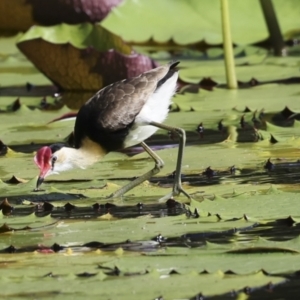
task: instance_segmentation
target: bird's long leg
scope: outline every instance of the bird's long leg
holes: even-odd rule
[[[108,197],[109,198],[114,198],[122,196],[122,195],[133,188],[146,180],[150,179],[153,176],[160,172],[161,169],[163,168],[164,164],[163,160],[154,152],[153,153],[152,149],[143,142],[142,141],[141,145],[143,148],[151,157],[154,160],[155,164],[154,168],[126,185],[118,190]]]
[[[182,193],[188,198],[191,199],[190,195],[183,190],[181,182],[181,168],[186,138],[185,132],[183,129],[169,126],[160,123],[152,122],[148,125],[152,125],[165,130],[174,132],[179,135],[179,145],[177,161],[174,182],[172,192],[160,199],[160,201],[166,200],[173,196],[176,196]],[[149,147],[142,141],[141,145],[144,149],[152,158],[155,162],[155,167],[151,170],[143,175],[137,178],[114,193],[108,197],[111,198],[115,198],[121,196],[131,189],[138,185],[144,181],[149,179],[160,171],[164,165],[164,163],[160,157]]]
[[[149,124],[165,130],[174,132],[178,134],[179,138],[179,144],[177,160],[175,173],[175,177],[172,192],[159,200],[166,200],[170,197],[180,195],[178,194],[183,193],[187,198],[191,199],[191,196],[187,193],[186,193],[182,187],[181,178],[181,170],[183,155],[185,145],[186,141],[186,137],[185,130],[182,129],[155,122],[152,122]]]

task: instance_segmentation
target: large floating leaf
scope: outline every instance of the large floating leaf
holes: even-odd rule
[[[129,77],[136,76],[142,72],[151,69],[154,65],[153,61],[147,57],[132,52],[131,47],[124,43],[120,38],[98,25],[93,25],[85,23],[78,25],[71,25],[63,24],[51,27],[42,27],[36,26],[31,28],[20,40],[18,44],[19,49],[34,63],[37,68],[41,71],[57,85],[66,90],[98,90],[102,87],[119,80]]]
[[[36,273],[30,272],[29,276],[25,276],[26,280],[26,289],[21,295],[26,297],[32,295],[49,299],[54,296],[58,299],[72,299],[72,297],[84,296],[88,295],[90,299],[97,299],[99,295],[113,298],[130,299],[134,300],[146,297],[150,299],[159,299],[160,295],[164,295],[168,299],[175,299],[179,297],[182,299],[192,299],[198,295],[215,295],[219,293],[228,293],[234,290],[242,290],[246,287],[250,288],[266,286],[271,281],[275,284],[283,282],[285,278],[265,275],[261,272],[241,276],[227,275],[222,272],[218,272],[210,274],[202,274],[196,271],[183,274],[176,273],[163,275],[160,274],[157,269],[132,271],[132,269],[123,271],[118,268],[97,268],[95,263],[88,268],[82,268],[76,263],[78,269],[77,274],[73,273],[58,273],[47,266],[50,271],[46,273]],[[19,296],[16,292],[17,283],[13,282],[25,277],[19,272],[15,279],[6,277],[5,296],[15,298]],[[72,263],[72,257],[64,257],[65,261]],[[54,260],[52,266],[61,263]],[[104,275],[110,271],[111,275]],[[99,292],[99,285],[101,285],[101,292]],[[117,283],[118,288],[114,288]],[[45,289],[50,290],[45,293]]]
[[[204,41],[209,44],[221,44],[222,40],[220,10],[220,1],[193,0],[189,1],[181,0],[176,1],[170,0],[155,0],[151,1],[131,0],[125,0],[121,5],[114,9],[110,14],[102,23],[104,27],[121,36],[127,41],[138,42],[145,42],[151,39],[158,43],[164,43],[172,40],[177,44],[186,45]],[[264,40],[268,37],[268,33],[261,8],[258,1],[248,0],[240,0],[230,3],[230,17],[233,41],[238,44],[249,44]],[[280,25],[281,29],[284,33],[290,30],[299,28],[298,19],[300,8],[299,0],[277,0],[273,1]],[[180,22],[178,22],[178,16],[180,16]],[[285,17],[289,14],[289,18]],[[139,30],[142,26],[143,30]]]
[[[278,81],[290,78],[295,78],[295,82],[300,82],[298,66],[300,62],[299,57],[291,57],[284,60],[280,58],[269,58],[258,52],[253,56],[260,60],[255,63],[244,63],[247,59],[251,60],[251,56],[247,56],[235,59],[237,79],[243,82],[249,82],[255,78],[259,83],[266,83],[274,81]],[[222,59],[217,60],[208,60],[196,62],[183,61],[180,65],[182,69],[180,73],[180,79],[185,82],[190,83],[200,83],[205,78],[210,78],[218,84],[225,84],[226,80],[225,75],[224,63]]]

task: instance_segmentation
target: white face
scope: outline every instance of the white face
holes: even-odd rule
[[[72,158],[70,151],[70,148],[66,148],[64,147],[54,153],[51,158],[51,165],[52,167],[47,174],[47,176],[53,174],[58,174],[61,172],[66,171],[72,169],[76,167],[73,163]]]
[[[95,156],[89,157],[86,152],[77,150],[73,148],[63,147],[52,154],[49,147],[45,146],[39,150],[37,154],[34,159],[40,170],[39,178],[37,184],[37,189],[42,183],[45,178],[50,175],[55,174],[75,168],[81,168],[83,169],[99,160],[100,156]]]
[[[39,177],[44,178],[45,178],[50,175],[54,174],[58,174],[61,172],[72,169],[72,168],[76,167],[73,163],[71,155],[68,155],[69,149],[64,147],[52,154],[52,155],[47,162],[47,157],[44,157],[39,163],[36,155],[34,158],[35,163],[39,166],[40,170],[40,172]]]
[[[74,155],[76,158],[76,149],[63,147],[52,154],[50,147],[44,146],[39,150],[34,158],[35,163],[36,163],[40,170],[40,173],[37,181],[37,185],[35,190],[39,190],[40,185],[41,185],[46,177],[53,174],[58,174],[61,172],[72,169],[78,166],[76,163],[77,159],[74,159]]]

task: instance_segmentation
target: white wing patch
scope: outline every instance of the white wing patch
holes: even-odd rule
[[[136,118],[134,124],[124,142],[126,148],[140,143],[155,133],[158,129],[157,127],[148,125],[151,121],[153,122],[162,123],[166,118],[168,114],[172,96],[176,93],[176,85],[178,77],[177,71],[173,76],[166,81],[156,92],[151,95]]]

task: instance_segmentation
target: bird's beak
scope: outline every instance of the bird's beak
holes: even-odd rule
[[[36,190],[35,188],[36,192],[44,181],[45,177],[48,176],[48,173],[51,168],[50,164],[49,166],[40,171],[39,177],[38,177],[36,185]]]
[[[44,177],[40,176],[39,175],[36,186],[36,190],[38,190],[40,186],[43,182],[44,181]]]

